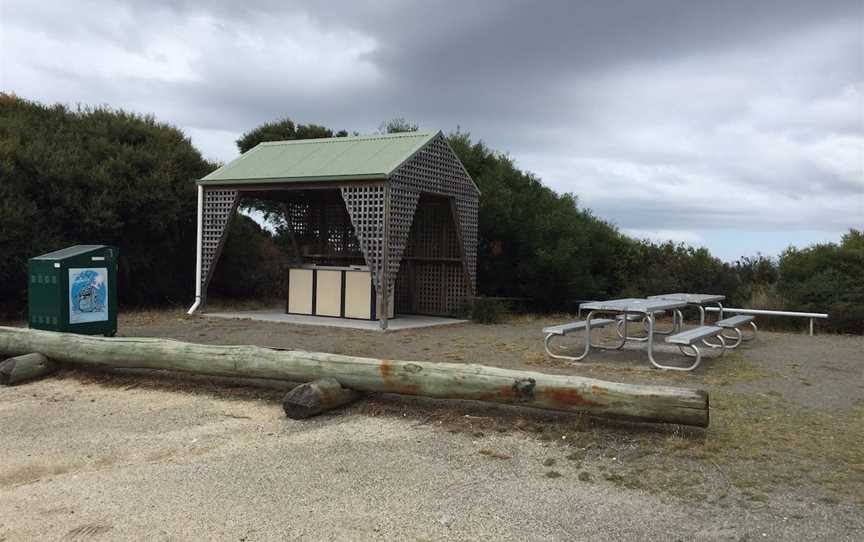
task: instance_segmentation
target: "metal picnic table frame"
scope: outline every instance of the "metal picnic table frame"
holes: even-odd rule
[[[627,340],[643,340],[647,342],[647,355],[650,363],[661,370],[670,368],[660,364],[655,360],[653,351],[655,330],[655,312],[675,311],[684,307],[689,303],[681,300],[660,298],[654,299],[626,298],[604,301],[598,301],[582,304],[580,307],[589,311],[586,317],[585,336],[586,340],[583,354],[572,359],[578,361],[583,359],[589,354],[592,347],[604,349],[619,349],[623,347]],[[616,348],[605,347],[591,344],[591,320],[597,313],[609,313],[623,315],[623,333],[618,333],[622,341],[621,345]],[[642,316],[647,323],[647,338],[627,337],[627,317],[630,313]]]
[[[688,305],[697,307],[699,314],[699,326],[704,326],[706,318],[706,306],[711,305],[716,306],[719,311],[718,321],[723,319],[723,312],[724,308],[722,302],[725,301],[725,295],[715,294],[700,294],[679,292],[674,293],[649,296],[648,299],[663,299],[683,301]],[[701,343],[711,348],[721,348],[726,346],[703,339]],[[683,316],[680,311],[676,311],[679,316],[678,325],[683,324]],[[725,337],[723,338],[735,340],[735,337]]]
[[[719,310],[719,315],[718,320],[723,318],[723,307],[722,302],[725,301],[725,295],[713,294],[702,294],[682,293],[677,293],[663,294],[650,296],[646,299],[662,299],[684,301],[687,305],[696,306],[699,311],[700,317],[699,326],[705,325],[706,312],[705,305],[716,305]]]

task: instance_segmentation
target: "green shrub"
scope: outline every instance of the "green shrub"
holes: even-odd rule
[[[507,313],[507,308],[506,303],[499,299],[486,297],[476,297],[471,299],[468,303],[470,318],[477,323],[486,324],[496,324],[501,323],[505,320]]]
[[[0,92],[0,254],[0,299],[7,314],[21,316],[26,309],[26,264],[27,258],[75,244],[110,244],[120,247],[118,283],[121,305],[153,305],[190,302],[194,284],[196,213],[195,181],[216,167],[205,160],[180,130],[149,117],[105,108],[71,110],[63,105],[46,106]]]
[[[829,320],[822,325],[826,328],[837,331],[857,333],[864,333],[864,237],[864,233],[853,229],[843,236],[839,244],[831,243],[818,244],[802,249],[790,248],[782,254],[778,265],[779,275],[777,290],[784,297],[787,309],[810,312],[829,312]]]

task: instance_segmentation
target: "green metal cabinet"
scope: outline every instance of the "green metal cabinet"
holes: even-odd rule
[[[28,262],[28,277],[29,327],[36,329],[94,335],[115,336],[117,329],[117,270],[118,248],[100,245],[77,245],[32,258]]]

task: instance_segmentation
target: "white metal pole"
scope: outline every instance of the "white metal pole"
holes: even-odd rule
[[[196,245],[196,267],[195,276],[196,280],[195,289],[195,299],[193,304],[189,309],[187,314],[191,315],[199,308],[202,298],[202,255],[203,233],[203,213],[204,191],[203,186],[199,185],[197,192],[197,222]]]

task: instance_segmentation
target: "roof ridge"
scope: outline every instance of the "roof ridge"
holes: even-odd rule
[[[439,132],[441,130],[425,130],[423,131],[401,132],[389,134],[369,134],[353,136],[348,136],[324,138],[317,138],[289,140],[267,141],[258,144],[262,146],[283,145],[340,142],[353,141],[368,141],[380,139],[391,139],[415,137],[428,137]]]

